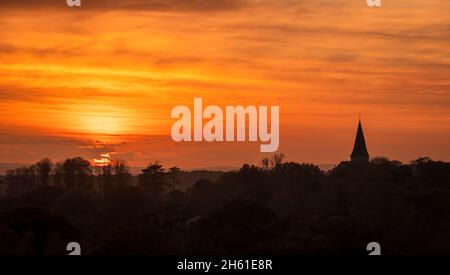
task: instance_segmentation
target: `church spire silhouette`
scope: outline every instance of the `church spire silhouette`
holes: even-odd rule
[[[362,127],[361,120],[360,118],[359,120],[358,127],[354,145],[353,150],[351,154],[351,162],[356,163],[368,163],[369,161],[369,154],[367,150],[366,144]]]

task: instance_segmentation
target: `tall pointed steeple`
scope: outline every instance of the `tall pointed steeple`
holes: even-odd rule
[[[366,144],[363,131],[362,129],[361,120],[359,120],[357,132],[353,150],[351,156],[351,162],[358,163],[368,163],[369,161],[369,154],[367,150]]]

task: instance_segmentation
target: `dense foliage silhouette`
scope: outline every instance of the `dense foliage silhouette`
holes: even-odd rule
[[[276,155],[269,159],[262,160],[260,166],[244,164],[240,170],[221,173],[216,179],[200,178],[188,187],[180,188],[182,171],[177,167],[166,169],[158,162],[152,163],[137,176],[132,176],[125,161],[117,161],[105,166],[92,166],[90,162],[79,157],[54,164],[47,158],[31,166],[7,171],[2,183],[4,191],[0,200],[0,254],[67,254],[66,244],[74,240],[81,244],[84,254],[273,254],[366,254],[366,244],[375,241],[380,243],[384,254],[450,254],[450,240],[447,236],[450,229],[450,163],[421,158],[405,164],[382,157],[373,158],[369,164],[343,162],[329,172],[321,171],[318,166],[284,161],[283,155]]]

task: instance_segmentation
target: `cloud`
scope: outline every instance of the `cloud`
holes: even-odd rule
[[[82,9],[119,10],[133,10],[156,11],[215,11],[234,10],[246,5],[247,1],[245,0],[123,0],[119,1],[115,0],[82,0]],[[67,8],[66,1],[64,0],[2,0],[0,4],[0,9],[19,8],[27,9],[44,8]]]

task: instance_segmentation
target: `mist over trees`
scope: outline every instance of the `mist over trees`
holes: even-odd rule
[[[450,163],[421,158],[406,164],[383,157],[374,157],[368,165],[344,162],[327,172],[312,164],[289,162],[281,153],[269,158],[263,159],[259,165],[244,164],[238,171],[220,173],[216,179],[200,178],[189,187],[182,188],[181,174],[186,173],[177,167],[166,168],[159,162],[151,163],[136,176],[132,175],[126,162],[118,160],[102,166],[93,166],[88,160],[78,157],[55,163],[46,158],[31,166],[7,171],[1,183],[4,191],[0,200],[0,254],[67,254],[66,244],[71,241],[79,241],[85,254],[273,254],[366,254],[365,247],[369,242],[376,241],[382,245],[383,254],[450,254],[450,241],[447,236],[450,229]]]

